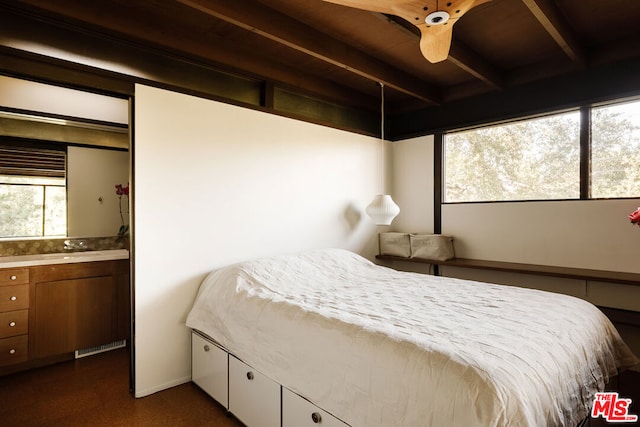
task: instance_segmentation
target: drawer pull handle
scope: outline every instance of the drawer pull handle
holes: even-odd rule
[[[14,354],[16,353],[16,350],[12,348],[12,349],[9,350],[9,354],[13,355]]]
[[[13,321],[12,320],[9,324],[10,327],[15,327],[16,325],[17,324]]]
[[[17,280],[17,276],[16,275],[12,275],[11,277],[10,275],[10,280],[14,281]]]
[[[17,299],[17,297],[15,296],[11,296],[10,299],[12,301],[16,301]]]
[[[209,352],[210,350],[210,349],[209,345],[204,345],[204,347],[203,348],[205,352]]]
[[[321,423],[322,419],[321,414],[317,412],[315,412],[311,414],[312,421],[317,424]]]
[[[249,371],[246,375],[248,380],[250,380],[250,381],[254,379],[254,375],[253,372]]]

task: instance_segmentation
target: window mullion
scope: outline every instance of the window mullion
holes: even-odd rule
[[[580,200],[591,199],[591,107],[583,106],[580,110]]]
[[[444,164],[444,155],[443,145],[444,137],[442,133],[438,133],[434,135],[434,225],[434,233],[441,233],[441,213],[444,190],[443,186],[444,184],[443,174]]]
[[[42,193],[43,197],[42,202],[42,236],[46,236],[46,203],[47,197],[46,199],[47,193],[47,186],[42,186],[43,190]]]

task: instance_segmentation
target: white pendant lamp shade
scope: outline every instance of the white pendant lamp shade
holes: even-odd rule
[[[377,195],[371,203],[366,207],[366,212],[374,221],[376,225],[390,225],[392,221],[399,213],[400,209],[396,203],[392,199],[390,195]]]

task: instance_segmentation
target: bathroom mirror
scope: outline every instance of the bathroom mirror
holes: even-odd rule
[[[29,119],[10,117],[5,113],[0,112],[0,138],[2,143],[21,145],[23,141],[31,143],[46,142],[48,146],[66,148],[66,157],[61,155],[66,172],[63,178],[24,179],[16,176],[7,176],[0,184],[0,191],[9,190],[14,195],[18,192],[38,201],[43,206],[41,216],[18,214],[26,209],[24,203],[3,203],[3,216],[16,221],[35,221],[35,226],[24,227],[18,222],[10,229],[10,221],[4,221],[5,226],[0,229],[3,238],[15,239],[32,238],[39,233],[47,234],[36,237],[50,238],[83,236],[88,237],[116,236],[123,225],[129,225],[129,196],[122,191],[117,191],[116,185],[128,186],[130,157],[128,149],[121,147],[123,137],[128,141],[128,128],[96,129],[84,128],[77,124],[64,124],[39,127],[36,118]],[[97,139],[103,141],[106,145],[91,145]],[[59,206],[66,200],[66,215]],[[21,211],[10,213],[11,205]],[[75,142],[64,141],[59,137],[64,133],[66,139]],[[47,220],[58,216],[58,221]],[[54,127],[65,126],[63,131]],[[39,132],[34,132],[34,128],[39,128]],[[75,143],[82,140],[85,144]],[[16,235],[10,231],[15,230]]]
[[[66,148],[66,155],[62,159],[66,172],[63,179],[58,181],[56,191],[66,197],[66,235],[62,235],[59,228],[51,235],[41,238],[74,237],[104,237],[117,235],[123,225],[128,225],[129,209],[129,196],[116,191],[116,185],[128,186],[130,166],[128,114],[128,100],[103,96],[65,88],[0,76],[0,139],[2,143],[20,146],[45,144],[55,149]],[[28,236],[5,236],[1,238],[20,240]],[[11,215],[4,206],[3,215]],[[30,155],[25,155],[28,162]]]

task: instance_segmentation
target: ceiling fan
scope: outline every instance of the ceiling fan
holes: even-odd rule
[[[423,55],[428,61],[435,63],[443,61],[448,57],[451,43],[453,26],[465,13],[474,7],[491,0],[323,0],[328,2],[366,10],[399,16],[417,27],[421,31],[420,49]]]

